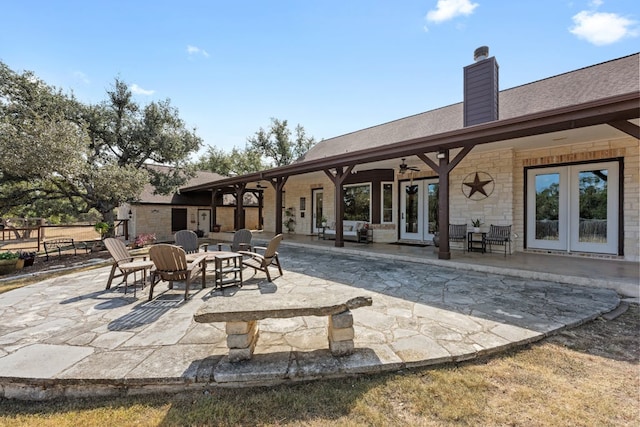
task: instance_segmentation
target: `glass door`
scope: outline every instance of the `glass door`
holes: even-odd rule
[[[423,190],[421,181],[413,182],[402,182],[400,187],[401,199],[400,226],[400,235],[401,239],[412,240],[422,240],[423,216]]]
[[[618,196],[619,182],[617,162],[598,163],[534,169],[527,171],[527,246],[533,248],[616,254],[618,243]]]
[[[312,189],[312,233],[319,233],[322,226],[322,219],[324,218],[323,211],[323,189]]]
[[[571,167],[572,177],[570,194],[574,196],[571,200],[570,215],[570,247],[577,251],[616,254],[618,247],[618,193],[619,179],[617,162],[609,162],[591,165],[580,165]]]
[[[400,224],[400,238],[404,240],[413,240],[425,242],[431,242],[439,226],[438,219],[438,182],[435,180],[416,180],[418,181],[400,182],[401,201]]]
[[[567,179],[567,168],[542,168],[528,171],[527,192],[527,203],[529,211],[528,215],[527,238],[528,246],[532,248],[563,250],[567,249],[566,229],[567,221],[567,193],[563,188]]]

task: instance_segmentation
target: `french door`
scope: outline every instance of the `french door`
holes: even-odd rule
[[[618,254],[618,240],[619,180],[619,162],[603,162],[534,169],[528,169],[527,174],[527,246],[533,248],[613,254]]]
[[[323,189],[312,189],[312,233],[319,233],[322,226],[323,210]]]
[[[400,210],[400,238],[404,240],[432,241],[435,232],[438,231],[438,181],[435,179],[427,179],[429,180],[405,181],[400,183]]]

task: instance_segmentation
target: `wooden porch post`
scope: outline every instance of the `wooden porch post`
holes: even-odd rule
[[[438,258],[447,260],[451,258],[449,236],[449,205],[450,201],[449,194],[449,168],[447,167],[449,162],[449,150],[444,151],[445,156],[439,159],[439,170],[444,173],[439,173],[439,233],[440,237],[439,242],[439,247]]]
[[[447,260],[451,258],[449,239],[449,207],[450,203],[449,190],[449,174],[457,165],[471,150],[474,146],[469,146],[463,148],[454,158],[450,163],[449,158],[450,155],[449,150],[442,150],[438,153],[439,163],[437,164],[424,154],[417,154],[418,157],[438,174],[439,184],[439,196],[438,200],[439,206],[438,216],[439,224],[439,245],[438,258]]]
[[[246,187],[246,183],[239,183],[234,186],[236,194],[236,221],[235,219],[236,226],[236,230],[245,228],[245,220],[244,215],[243,200]]]
[[[264,198],[264,194],[262,190],[257,191],[258,205],[258,227],[261,231],[263,228],[263,210]]]
[[[270,180],[271,185],[273,186],[276,194],[275,205],[275,231],[276,235],[282,233],[282,229],[283,225],[282,218],[283,213],[282,210],[283,206],[282,199],[282,191],[286,182],[288,177],[279,177],[274,179]]]
[[[349,166],[345,169],[342,167],[335,167],[335,175],[329,170],[324,170],[325,174],[329,177],[334,184],[335,190],[334,192],[335,196],[334,207],[336,234],[335,247],[344,247],[343,223],[344,211],[344,197],[343,182],[349,175],[354,166]]]
[[[211,204],[212,216],[211,220],[213,225],[217,224],[217,212],[216,197],[218,190],[217,188],[213,188],[211,192]],[[213,227],[212,230],[213,232]]]

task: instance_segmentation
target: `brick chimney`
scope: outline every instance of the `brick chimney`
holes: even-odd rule
[[[470,126],[491,121],[498,120],[499,116],[498,93],[499,93],[498,76],[499,67],[494,57],[488,57],[489,49],[487,46],[482,46],[474,51],[474,63],[464,67],[464,126]]]

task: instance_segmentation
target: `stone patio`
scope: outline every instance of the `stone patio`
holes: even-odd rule
[[[122,287],[105,290],[109,267],[54,278],[0,295],[0,392],[3,397],[36,400],[56,397],[125,394],[260,385],[371,373],[471,359],[533,342],[564,328],[578,325],[616,308],[621,300],[614,290],[426,264],[405,262],[374,254],[366,257],[320,248],[299,248],[283,245],[279,251],[285,274],[269,284],[263,274],[245,270],[245,286],[199,290],[197,286],[186,303],[179,288],[168,290],[165,284],[158,285],[155,299],[147,303],[148,288],[124,295]],[[333,357],[327,347],[327,318],[314,316],[260,320],[260,337],[251,360],[229,363],[224,323],[196,323],[192,316],[206,302],[272,294],[286,297],[296,290],[309,293],[371,296],[374,305],[353,310],[355,352],[351,356]]]

